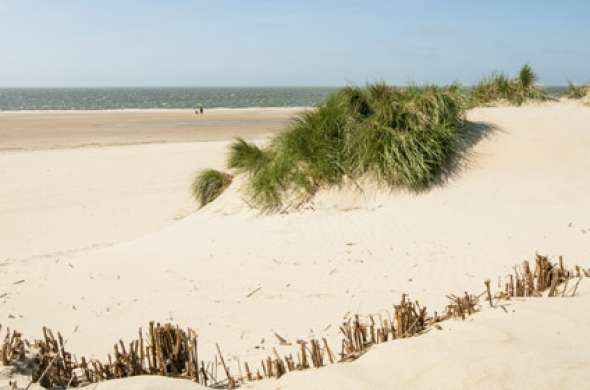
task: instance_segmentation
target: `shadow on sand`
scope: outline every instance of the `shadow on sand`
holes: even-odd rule
[[[490,137],[494,134],[503,131],[496,126],[487,122],[476,122],[468,121],[465,125],[459,132],[459,139],[455,154],[450,159],[448,163],[441,173],[436,186],[439,187],[444,185],[450,180],[455,179],[460,176],[463,172],[471,167],[475,156],[474,148],[481,141]]]

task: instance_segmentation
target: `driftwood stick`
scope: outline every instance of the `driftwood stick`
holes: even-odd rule
[[[250,292],[246,295],[246,298],[249,298],[255,294],[263,288],[261,287],[259,287],[255,289]]]
[[[566,277],[565,280],[564,286],[561,296],[564,297],[566,293],[568,285],[569,280],[570,279]]]
[[[551,281],[550,290],[548,294],[549,297],[553,297],[556,295],[556,291],[558,283],[559,275],[559,269],[556,267],[552,270],[551,275]]]
[[[236,386],[234,380],[230,374],[229,369],[226,365],[218,343],[216,343],[216,346],[221,362],[227,377],[228,381],[229,388],[232,389]]]
[[[571,297],[574,297],[577,291],[577,289],[580,283],[583,278],[581,277],[579,277],[577,282],[576,283],[576,284],[572,292]]]
[[[253,379],[249,366],[247,362],[244,363],[246,374],[248,381],[252,381]]]
[[[485,283],[487,295],[487,299],[489,303],[490,307],[493,307],[493,304],[491,290],[490,285],[491,281],[488,279],[483,283]]]
[[[326,349],[330,363],[333,364],[334,362],[334,357],[332,352],[325,337],[322,339],[324,344],[324,348]]]

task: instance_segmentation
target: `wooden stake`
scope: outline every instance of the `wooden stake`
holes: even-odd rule
[[[330,363],[333,364],[334,362],[334,357],[332,352],[325,337],[322,339],[324,344],[324,348],[326,349]]]
[[[216,343],[216,346],[220,359],[228,380],[228,385],[231,390],[235,387],[235,383],[234,380],[230,374],[229,369],[226,365],[222,354],[218,343]]]
[[[487,299],[489,303],[490,307],[493,307],[492,295],[491,293],[490,282],[492,282],[488,279],[483,283],[485,283],[487,295]]]

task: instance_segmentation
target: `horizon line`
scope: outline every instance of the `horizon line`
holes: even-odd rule
[[[338,85],[232,85],[224,86],[204,85],[200,86],[194,85],[183,86],[179,85],[150,85],[144,86],[124,85],[94,86],[90,85],[68,86],[0,86],[0,89],[96,89],[133,88],[137,89],[170,88],[228,88],[226,89],[235,88],[340,88],[348,86],[364,86],[372,83],[358,84],[349,83]],[[401,83],[399,84],[385,83],[391,86],[449,86],[456,83]],[[548,84],[546,85],[540,84],[539,87],[568,87],[568,84]],[[472,87],[478,84],[467,84],[457,83],[461,86]],[[579,85],[585,85],[584,82]]]

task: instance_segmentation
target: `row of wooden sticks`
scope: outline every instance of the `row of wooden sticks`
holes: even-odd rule
[[[82,356],[79,360],[65,349],[67,342],[58,331],[57,338],[50,329],[43,327],[43,338],[29,343],[19,332],[8,330],[1,344],[0,361],[3,365],[26,361],[32,370],[32,380],[47,388],[55,386],[70,387],[112,379],[140,375],[158,375],[185,378],[213,388],[235,388],[248,381],[260,380],[264,378],[278,378],[291,371],[322,367],[327,364],[355,360],[373,345],[421,334],[439,322],[452,318],[465,318],[478,310],[480,298],[484,297],[491,307],[495,302],[516,297],[565,296],[570,279],[578,279],[570,295],[575,295],[580,279],[590,276],[590,269],[586,270],[576,266],[572,271],[565,268],[562,257],[555,265],[546,256],[536,255],[534,272],[527,261],[515,268],[500,291],[492,293],[490,280],[485,281],[485,291],[478,295],[464,294],[447,296],[449,303],[441,314],[428,315],[427,308],[403,295],[399,304],[394,305],[393,319],[370,316],[363,319],[357,315],[343,323],[339,328],[343,336],[339,356],[334,354],[326,339],[299,340],[297,350],[282,358],[274,347],[270,356],[260,362],[260,368],[254,372],[247,362],[243,364],[245,375],[238,362],[239,375],[232,374],[218,344],[215,359],[207,364],[198,355],[198,334],[191,329],[185,330],[173,325],[150,322],[146,334],[140,327],[138,337],[127,345],[121,340],[113,346],[113,355],[108,355],[107,361],[89,360]],[[224,378],[220,379],[216,373],[219,362],[223,368]]]

